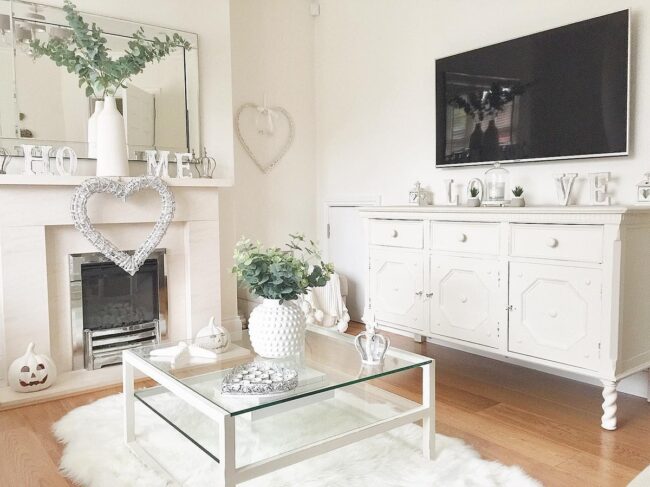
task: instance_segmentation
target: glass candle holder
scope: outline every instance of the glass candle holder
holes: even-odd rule
[[[509,185],[509,172],[505,169],[501,167],[500,163],[497,163],[485,173],[485,190],[484,201],[488,203],[504,203]]]

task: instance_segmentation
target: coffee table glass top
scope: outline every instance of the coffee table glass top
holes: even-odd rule
[[[194,359],[184,364],[173,366],[169,357],[151,356],[152,350],[166,346],[146,347],[128,352],[136,355],[166,374],[179,381],[233,416],[239,415],[278,404],[352,385],[429,364],[433,361],[427,357],[395,349],[389,349],[382,364],[374,366],[363,365],[360,356],[354,346],[354,338],[321,328],[309,327],[306,333],[305,352],[298,358],[273,360],[277,365],[294,368],[298,373],[298,386],[291,391],[267,396],[253,396],[222,394],[221,390],[223,379],[230,370],[237,365],[255,361],[265,360],[256,355],[245,332],[243,340],[234,342],[231,348],[216,359]],[[138,391],[134,394],[143,402],[162,391],[157,387]]]

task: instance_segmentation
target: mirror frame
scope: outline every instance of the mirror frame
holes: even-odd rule
[[[149,39],[159,35],[178,33],[190,42],[192,49],[184,52],[185,106],[185,138],[187,142],[187,148],[178,148],[177,152],[190,152],[194,150],[198,155],[201,146],[200,131],[199,98],[198,34],[149,24],[143,24],[113,17],[81,12],[85,20],[91,23],[95,22],[108,35],[130,38],[138,28],[143,27],[145,37]],[[38,6],[38,13],[45,16],[45,20],[39,22],[47,25],[67,27],[64,11],[58,7],[19,0],[0,0],[0,5],[5,4],[9,7],[10,34],[13,49],[12,64],[12,81],[14,102],[16,117],[19,111],[17,98],[16,67],[16,52],[15,21],[32,21],[25,15],[34,5]],[[15,156],[23,156],[21,144],[38,145],[50,145],[55,148],[65,146],[71,147],[81,159],[95,159],[88,156],[88,142],[40,139],[38,138],[0,137],[0,146]],[[128,148],[129,161],[147,161],[144,150],[132,150]]]

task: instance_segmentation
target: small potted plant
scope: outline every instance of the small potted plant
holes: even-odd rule
[[[511,199],[510,206],[517,207],[524,207],[525,205],[525,201],[523,195],[524,189],[520,186],[516,186],[512,191],[514,197]]]
[[[244,238],[237,243],[234,256],[235,264],[233,270],[239,281],[254,294],[265,300],[252,311],[249,321],[249,333],[252,345],[256,353],[265,358],[282,358],[300,353],[304,348],[305,317],[299,306],[293,301],[306,294],[310,288],[324,286],[328,281],[333,271],[333,266],[321,260],[318,249],[314,242],[306,239],[303,235],[290,235],[290,241],[286,244],[287,250],[272,247],[268,248]]]
[[[468,197],[467,202],[467,206],[470,207],[479,207],[481,203],[481,202],[478,196],[479,194],[479,188],[475,187],[471,187],[469,191],[470,197]]]

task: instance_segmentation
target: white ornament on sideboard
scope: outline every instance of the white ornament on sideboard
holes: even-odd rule
[[[57,369],[54,363],[47,355],[37,354],[34,351],[35,346],[32,341],[28,346],[25,354],[14,361],[9,368],[8,373],[8,381],[11,388],[17,392],[34,392],[48,388],[55,383],[57,376]]]
[[[77,230],[107,258],[133,276],[160,242],[165,234],[173,218],[175,207],[175,203],[173,195],[161,178],[144,176],[132,180],[125,184],[106,178],[89,178],[75,190],[71,204],[71,216]],[[144,189],[152,189],[157,191],[161,200],[161,213],[152,231],[132,255],[120,250],[93,226],[87,214],[87,203],[92,194],[103,193],[110,194],[125,201],[128,196]]]
[[[640,203],[650,203],[650,173],[644,173],[644,180],[640,181],[637,185],[637,201]]]
[[[457,206],[459,203],[459,198],[458,194],[453,195],[453,187],[454,179],[444,179],[445,188],[445,192],[446,198],[445,204],[451,206]]]
[[[97,117],[97,162],[96,175],[106,177],[114,177],[129,176],[129,171],[124,120],[122,115],[117,108],[116,101],[114,96],[106,96],[104,99],[104,105],[102,110]]]
[[[590,200],[593,205],[600,205],[607,206],[611,204],[611,197],[608,192],[608,184],[610,180],[610,172],[600,172],[598,173],[589,173],[590,189]]]
[[[483,197],[484,191],[483,182],[477,178],[473,178],[468,182],[467,189],[467,206],[472,207],[476,207],[480,206]]]
[[[556,174],[554,177],[556,185],[556,189],[558,201],[561,205],[565,206],[569,205],[570,198],[574,183],[578,175],[577,173],[563,173],[561,174]]]

